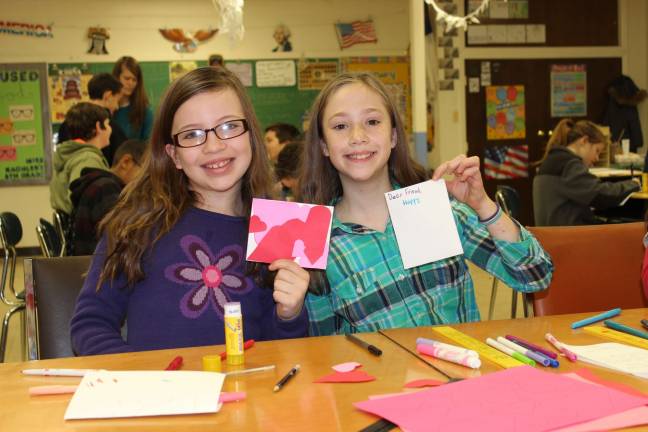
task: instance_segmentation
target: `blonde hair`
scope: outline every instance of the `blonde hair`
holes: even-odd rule
[[[542,158],[535,164],[541,164],[547,157],[551,149],[557,147],[565,147],[586,136],[589,142],[593,144],[601,143],[605,144],[609,141],[596,124],[587,120],[580,120],[575,122],[571,119],[563,119],[556,125],[548,142]]]

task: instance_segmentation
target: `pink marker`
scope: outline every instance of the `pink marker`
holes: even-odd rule
[[[567,357],[569,361],[575,362],[577,359],[577,355],[568,349],[561,343],[552,335],[546,332],[545,339],[557,349],[566,357]]]

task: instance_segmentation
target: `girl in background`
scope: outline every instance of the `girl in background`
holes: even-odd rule
[[[133,57],[125,56],[119,59],[115,64],[113,70],[113,74],[122,84],[121,97],[118,110],[113,114],[113,121],[117,122],[129,139],[137,139],[146,141],[150,137],[153,124],[153,114],[144,88],[143,75],[139,64]]]
[[[241,301],[245,339],[265,340],[306,336],[307,316],[303,303],[309,280],[308,273],[291,260],[277,260],[265,268],[246,272],[244,261],[252,197],[268,197],[271,180],[268,162],[258,123],[251,104],[240,81],[227,70],[206,67],[194,70],[173,83],[162,100],[151,139],[149,156],[138,178],[127,185],[118,203],[100,224],[101,238],[72,319],[71,332],[74,349],[81,355],[219,344],[224,342],[223,305],[230,301]],[[277,271],[273,288],[266,289],[261,278],[269,271]],[[128,325],[127,340],[122,339],[119,331],[126,320]]]
[[[640,189],[640,185],[632,180],[616,182],[603,182],[588,171],[599,158],[606,145],[607,139],[595,124],[586,120],[574,121],[570,119],[563,119],[556,126],[548,142],[547,147],[533,182],[533,198],[535,225],[542,226],[582,225],[601,223],[591,209],[601,210],[620,205],[631,193]]]
[[[441,165],[433,172],[435,181],[448,174],[453,178],[447,182],[453,212],[465,254],[408,269],[403,266],[384,195],[389,191],[428,180],[424,169],[411,159],[401,119],[383,84],[370,74],[344,74],[330,81],[321,92],[313,104],[300,183],[301,199],[309,203],[335,205],[328,264],[325,275],[316,274],[306,301],[310,320],[310,333],[316,335],[472,321],[480,320],[471,278],[464,258],[468,258],[518,291],[531,292],[547,288],[552,274],[552,263],[534,238],[522,227],[511,219],[485,194],[477,157],[460,156]]]

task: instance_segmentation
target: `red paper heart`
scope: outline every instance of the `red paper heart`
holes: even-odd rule
[[[442,385],[446,383],[445,382],[431,379],[421,379],[419,380],[414,380],[409,382],[404,385],[405,388],[413,388],[428,387],[432,387]]]
[[[376,378],[370,375],[363,371],[359,370],[353,370],[355,371],[341,373],[337,372],[324,376],[313,382],[318,383],[344,383],[361,382],[365,382],[374,381]]]
[[[267,229],[267,225],[256,215],[253,215],[250,219],[249,231],[250,233],[261,232],[265,231]]]

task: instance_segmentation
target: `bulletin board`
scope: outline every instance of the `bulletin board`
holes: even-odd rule
[[[51,126],[50,128],[47,94],[47,68],[45,63],[27,63],[23,64],[0,64],[0,186],[8,186],[32,184],[47,184],[51,175]]]

